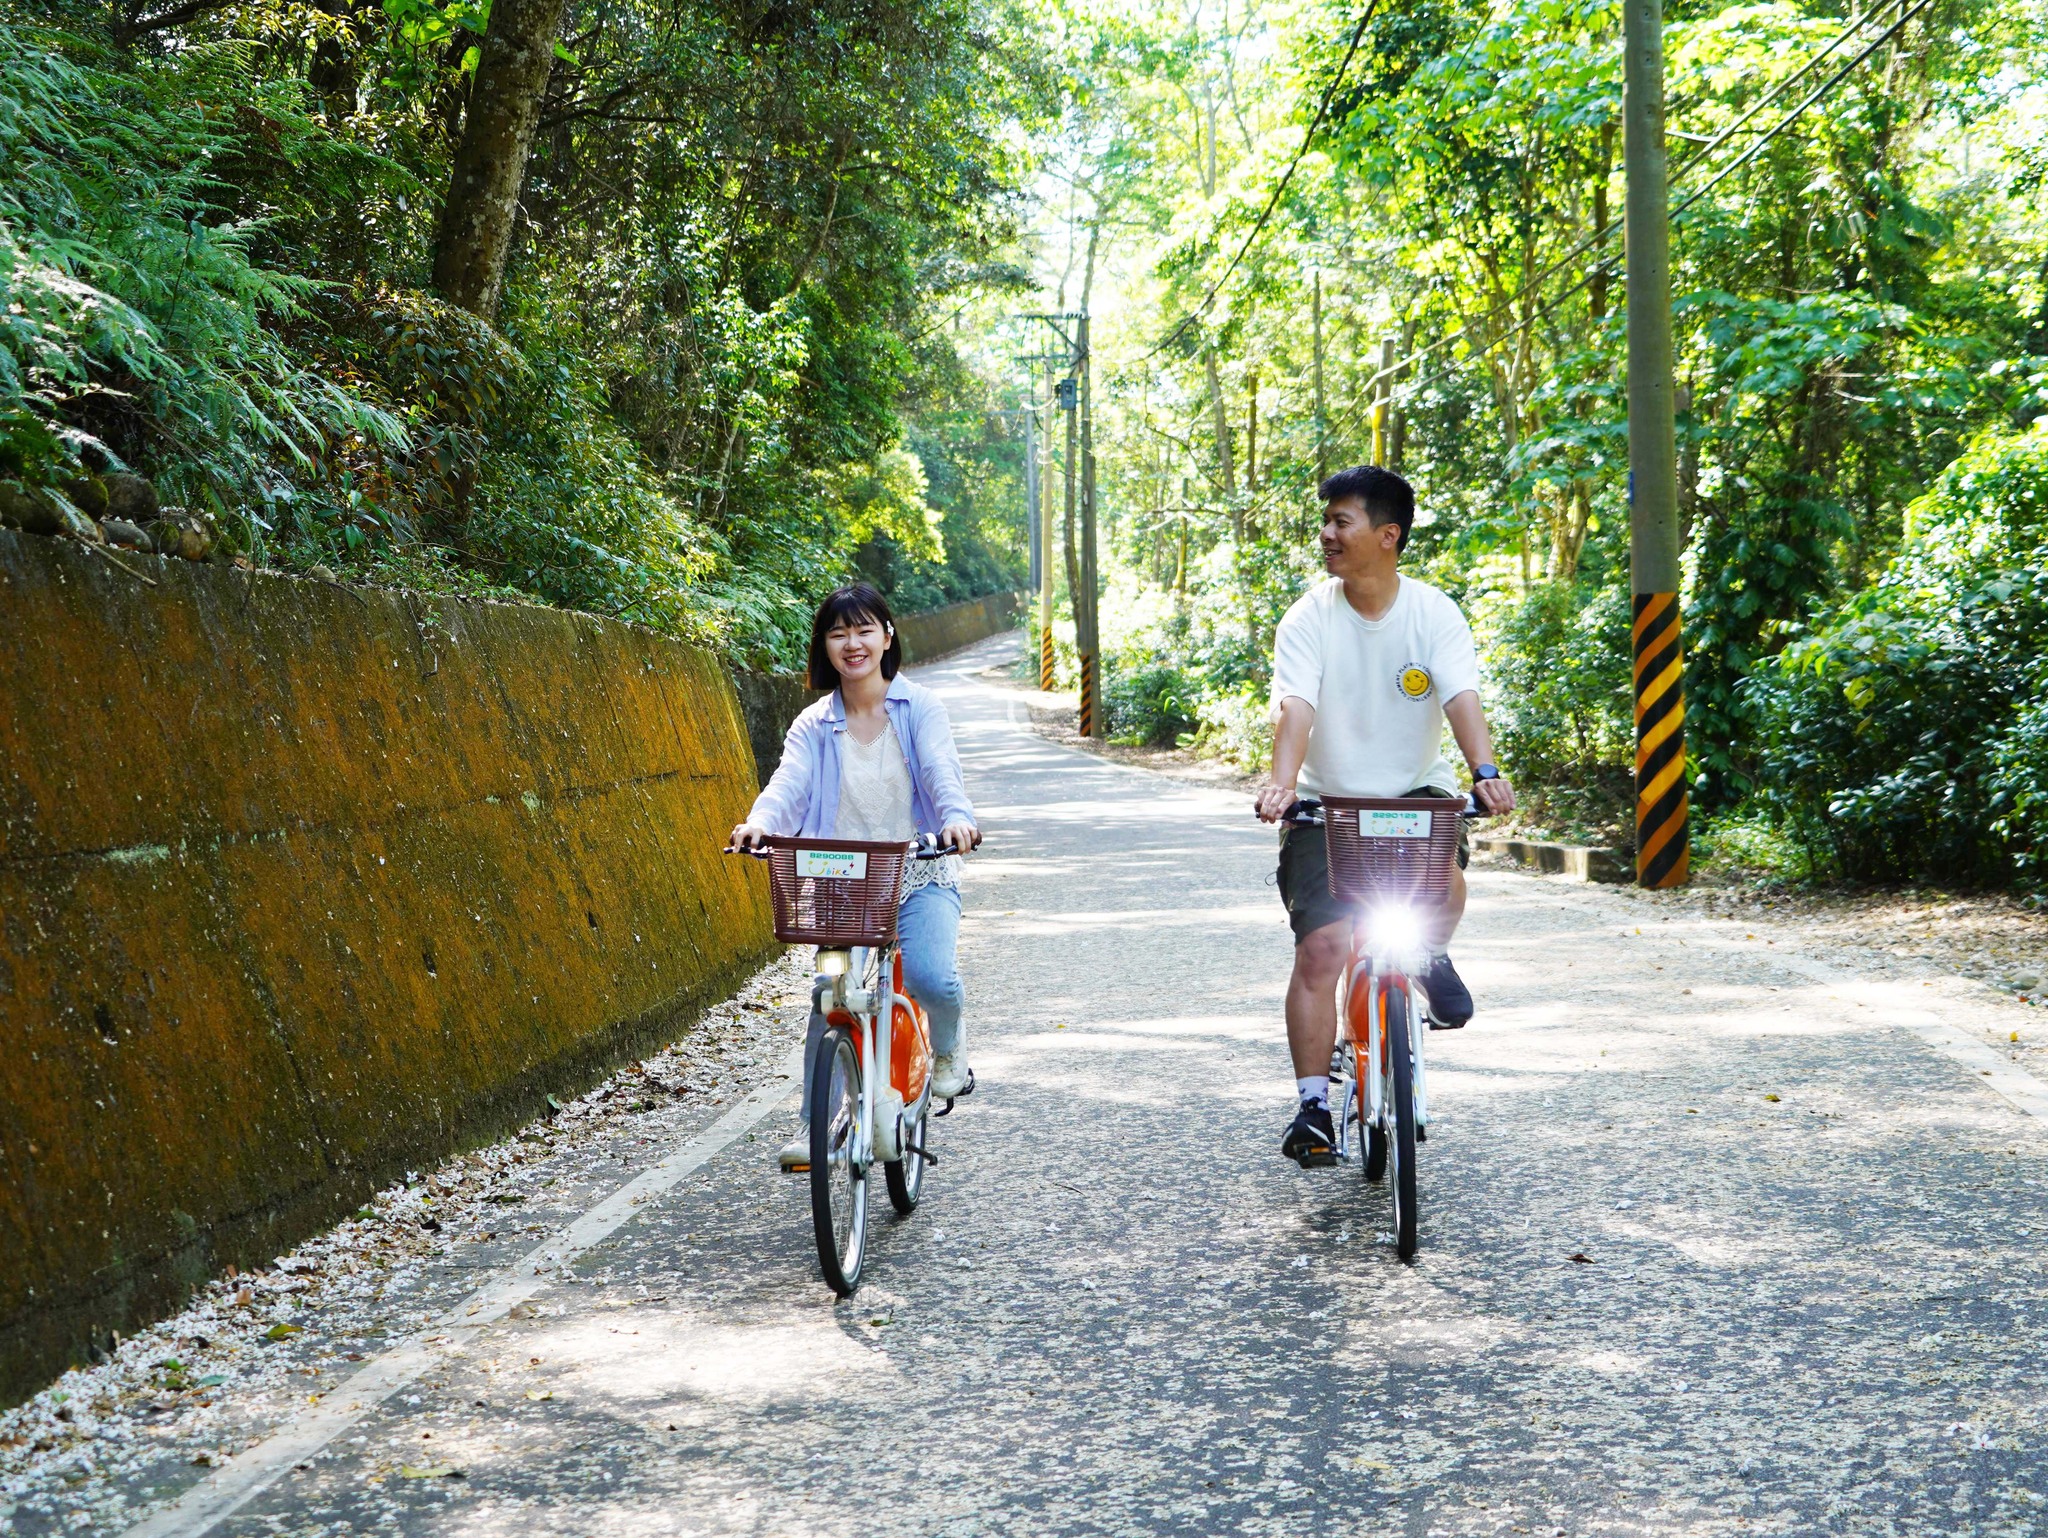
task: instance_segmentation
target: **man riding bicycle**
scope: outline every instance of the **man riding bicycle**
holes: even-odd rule
[[[1414,493],[1403,477],[1376,466],[1355,466],[1328,477],[1318,489],[1326,508],[1319,540],[1328,577],[1292,605],[1277,629],[1272,685],[1275,739],[1271,779],[1255,798],[1258,817],[1276,823],[1301,796],[1463,797],[1440,744],[1446,719],[1471,774],[1480,810],[1504,814],[1516,805],[1512,787],[1498,772],[1479,696],[1476,651],[1469,625],[1452,599],[1438,589],[1396,571],[1413,522]],[[1336,987],[1350,952],[1351,913],[1330,892],[1325,827],[1290,825],[1283,833],[1277,878],[1297,944],[1285,1011],[1299,1105],[1281,1151],[1308,1169],[1337,1159],[1327,1076],[1337,1036]],[[1445,902],[1426,926],[1431,965],[1423,978],[1433,1028],[1462,1028],[1474,1013],[1471,996],[1446,951],[1465,907],[1468,849],[1461,823],[1456,866]]]

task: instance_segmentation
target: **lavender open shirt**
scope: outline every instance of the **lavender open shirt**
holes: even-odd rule
[[[748,822],[782,836],[831,837],[835,830],[841,783],[841,740],[847,728],[841,695],[836,689],[800,712],[788,731],[778,767],[749,812]],[[912,789],[913,815],[917,832],[938,834],[950,823],[976,824],[947,715],[938,695],[898,674],[889,684],[884,707],[904,752]]]

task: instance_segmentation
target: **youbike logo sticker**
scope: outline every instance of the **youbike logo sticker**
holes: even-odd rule
[[[1385,810],[1367,810],[1359,812],[1358,833],[1361,838],[1428,839],[1432,830],[1432,814],[1428,812],[1416,812]]]
[[[798,850],[796,856],[798,878],[840,880],[862,880],[867,872],[867,853],[859,851],[832,851]]]

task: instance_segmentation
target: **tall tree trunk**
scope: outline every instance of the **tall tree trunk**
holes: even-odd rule
[[[1602,128],[1600,156],[1593,192],[1593,223],[1597,239],[1593,251],[1593,271],[1589,287],[1589,313],[1596,322],[1603,320],[1608,312],[1608,277],[1605,262],[1604,236],[1609,224],[1608,197],[1615,125],[1610,121]]]
[[[1226,498],[1234,496],[1236,482],[1232,431],[1229,424],[1226,401],[1223,393],[1215,348],[1212,343],[1205,349],[1204,360],[1212,407],[1219,485]]]
[[[1257,445],[1259,372],[1255,366],[1249,373],[1247,384],[1247,434],[1245,488],[1248,493],[1256,491],[1258,471]]]
[[[434,287],[452,302],[489,319],[496,316],[523,181],[566,0],[494,0],[469,96],[462,139],[456,154],[435,245],[433,275]]]

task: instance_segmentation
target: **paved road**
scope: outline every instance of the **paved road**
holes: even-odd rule
[[[224,1533],[507,1534],[1407,1534],[2038,1533],[2047,1529],[2048,1354],[2042,1349],[2045,1128],[1967,1068],[1883,1022],[1884,1004],[1624,898],[1505,873],[1480,873],[1458,959],[1482,1009],[1471,1030],[1431,1038],[1435,1131],[1423,1155],[1423,1254],[1405,1267],[1385,1240],[1386,1198],[1349,1168],[1306,1175],[1276,1156],[1292,1089],[1278,1017],[1290,943],[1271,883],[1273,844],[1236,799],[1048,746],[1017,721],[1013,696],[974,678],[986,649],[926,674],[946,691],[990,842],[972,868],[962,949],[981,1092],[939,1130],[926,1208],[906,1224],[883,1223],[862,1293],[836,1306],[816,1279],[802,1182],[773,1173],[764,1154],[794,1125],[794,1095],[695,1175],[658,1197],[534,1301],[230,1519]],[[467,1477],[405,1480],[393,1469],[432,1458]]]

